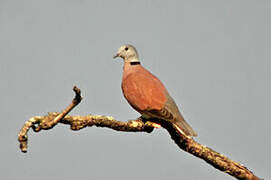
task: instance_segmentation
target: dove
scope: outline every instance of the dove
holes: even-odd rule
[[[170,96],[167,90],[163,84],[158,78],[145,68],[141,65],[137,51],[135,47],[131,45],[127,44],[120,47],[117,53],[114,57],[115,58],[119,57],[123,59],[124,62],[123,69],[122,81],[121,86],[123,94],[125,98],[132,107],[141,114],[143,118],[148,119],[156,118],[162,121],[166,121],[172,125],[178,132],[186,136],[190,137],[197,136],[197,134],[187,122],[185,121],[172,97]]]

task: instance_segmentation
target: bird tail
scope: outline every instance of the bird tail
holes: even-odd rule
[[[173,123],[174,128],[179,132],[184,135],[187,136],[191,136],[191,137],[195,136],[193,137],[197,136],[197,134],[187,122],[182,118],[181,120],[178,120]]]

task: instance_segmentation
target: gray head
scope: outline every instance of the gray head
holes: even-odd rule
[[[124,45],[119,48],[117,53],[114,57],[114,58],[119,57],[124,58],[122,59],[126,62],[139,62],[138,55],[136,48],[134,46],[127,44],[128,45]]]

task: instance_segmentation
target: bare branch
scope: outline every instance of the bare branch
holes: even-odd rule
[[[109,116],[94,115],[80,116],[71,116],[67,115],[74,107],[80,103],[82,99],[80,89],[74,87],[75,96],[71,104],[64,110],[60,113],[57,112],[49,113],[45,116],[36,116],[31,118],[27,121],[25,123],[18,135],[18,140],[20,144],[20,148],[22,152],[27,152],[27,144],[28,138],[27,133],[31,127],[35,132],[39,132],[41,130],[48,130],[52,128],[59,123],[67,124],[70,125],[71,130],[79,130],[86,127],[96,126],[99,127],[105,127],[113,129],[117,131],[136,132],[145,132],[149,133],[153,131],[154,127],[155,127],[153,123],[157,123],[162,125],[169,133],[171,137],[180,148],[185,151],[193,155],[202,159],[217,169],[221,171],[225,172],[234,177],[241,180],[261,180],[256,176],[244,166],[213,150],[212,149],[198,143],[193,139],[178,133],[170,123],[165,122],[158,119],[151,119],[152,122],[148,121],[141,117],[135,120],[131,120],[126,122],[118,121]]]
[[[185,151],[193,155],[202,159],[215,168],[228,174],[238,179],[243,180],[259,180],[261,179],[256,176],[243,165],[232,160],[222,154],[219,153],[204,145],[199,144],[195,140],[191,138],[178,133],[177,132],[171,125],[158,120],[154,120],[155,122],[160,123],[163,127],[167,129],[171,137],[180,148]]]

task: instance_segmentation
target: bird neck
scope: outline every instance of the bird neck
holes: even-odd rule
[[[128,61],[124,62],[123,71],[123,78],[124,78],[133,73],[134,73],[139,70],[142,66],[141,66],[139,61],[131,62],[126,62]]]
[[[126,62],[140,62],[137,56],[132,56],[134,57],[128,57],[123,60]]]

